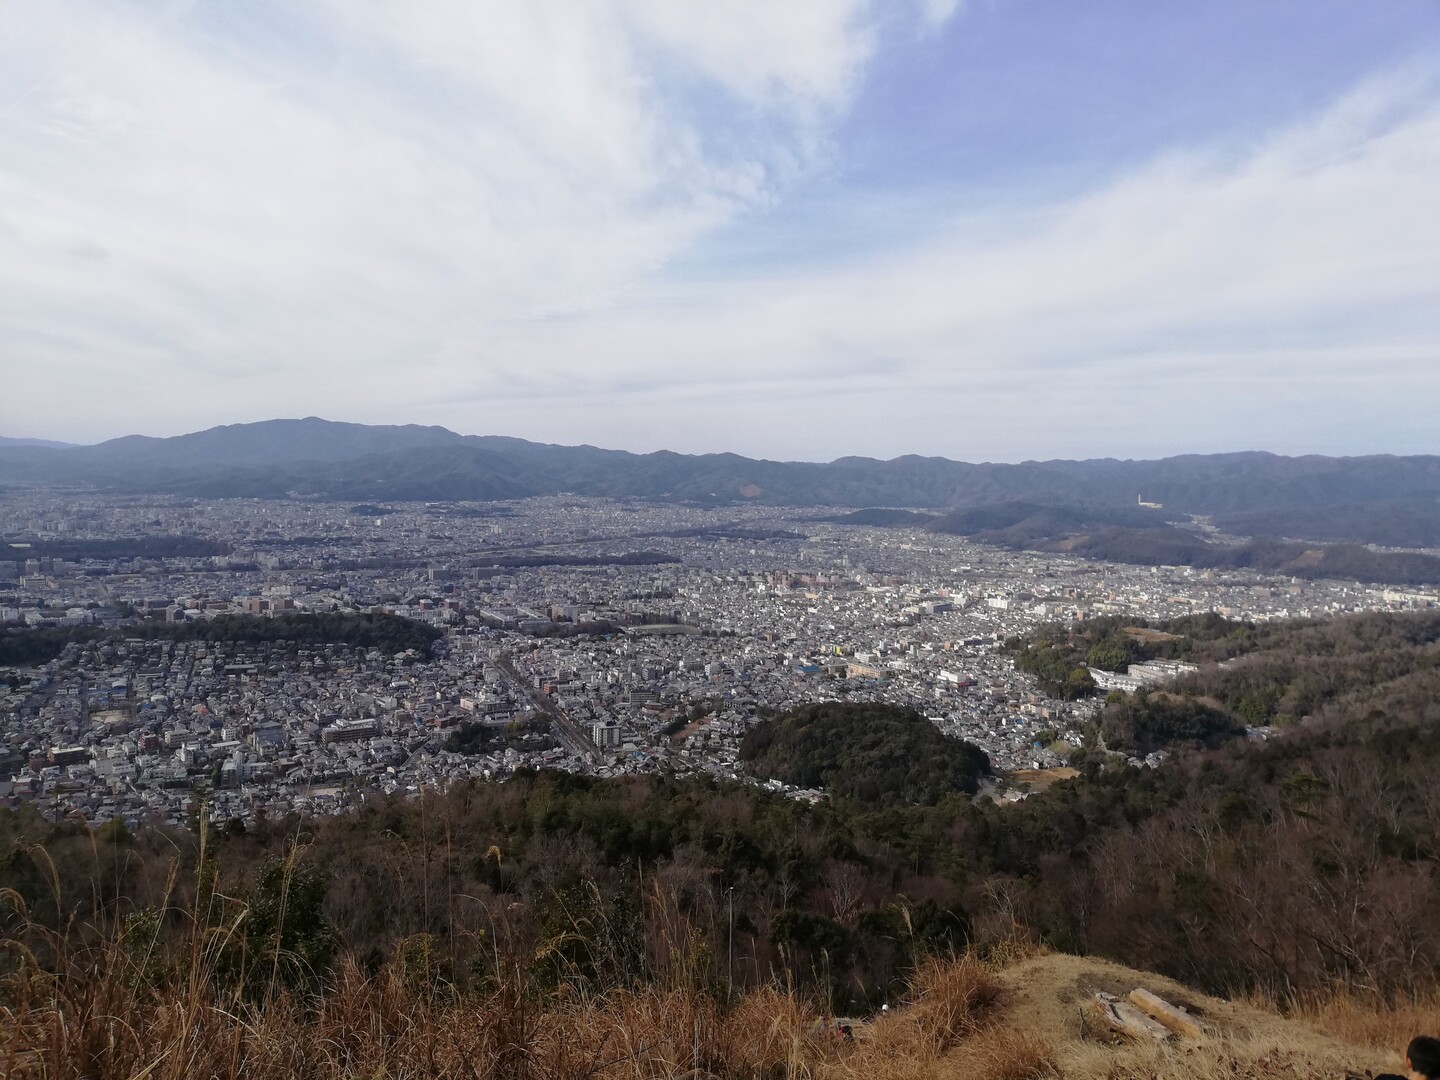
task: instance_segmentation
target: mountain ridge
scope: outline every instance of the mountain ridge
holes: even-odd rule
[[[1292,526],[1323,527],[1333,540],[1423,547],[1440,539],[1440,455],[1288,456],[1253,450],[1208,455],[1188,454],[1153,460],[1108,458],[975,463],[911,454],[886,460],[850,455],[827,462],[779,461],[722,453],[690,455],[664,450],[644,454],[589,446],[533,442],[508,436],[463,435],[439,426],[351,424],[312,417],[227,425],[167,438],[131,435],[88,446],[61,448],[0,443],[0,483],[79,485],[112,492],[208,497],[302,497],[360,501],[487,501],[555,494],[725,504],[872,507],[951,511],[1018,501],[1052,506],[1086,504],[1139,511],[1140,499],[1163,504],[1166,516],[1219,516],[1266,536],[1285,537]],[[1398,522],[1385,520],[1384,507],[1395,507]]]

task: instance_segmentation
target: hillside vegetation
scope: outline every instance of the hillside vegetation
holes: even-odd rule
[[[327,1080],[465,1077],[474,1080],[752,1080],[765,1077],[819,1080],[1235,1080],[1272,1080],[1369,1075],[1401,1067],[1399,1051],[1415,1031],[1437,1030],[1440,1006],[1434,997],[1392,1008],[1337,994],[1299,1006],[1287,1018],[1270,1009],[1201,995],[1152,973],[1021,946],[930,961],[916,970],[887,1013],[839,1020],[794,991],[766,986],[725,998],[684,982],[604,993],[528,993],[502,965],[482,990],[459,994],[447,979],[444,958],[423,940],[374,975],[345,962],[325,995],[308,1001],[284,995],[256,1001],[215,989],[213,952],[196,936],[184,972],[184,996],[157,984],[141,950],[116,939],[65,954],[60,962],[76,993],[52,995],[36,980],[12,989],[0,1010],[0,1073],[13,1080],[183,1080],[199,1075],[225,1080]],[[1201,1034],[1160,1043],[1130,1041],[1104,1028],[1089,1004],[1097,990],[1121,996],[1138,987],[1181,1006],[1203,1027]]]
[[[0,627],[0,666],[25,666],[42,664],[60,655],[67,643],[125,639],[248,643],[285,642],[292,644],[343,644],[361,648],[376,648],[392,653],[413,649],[428,657],[435,643],[445,636],[442,629],[415,620],[381,612],[351,613],[322,612],[274,615],[223,615],[202,621],[173,623],[150,618],[117,626],[85,625],[58,627]]]
[[[1113,672],[1123,671],[1132,663],[1160,659],[1192,662],[1225,660],[1246,648],[1254,638],[1254,626],[1230,620],[1213,613],[1167,620],[1135,620],[1112,616],[1092,618],[1072,624],[1048,623],[1031,633],[1008,640],[1004,648],[1014,657],[1015,668],[1034,676],[1048,695],[1072,699],[1094,693],[1095,685],[1087,670],[1091,667]]]
[[[1368,614],[1333,620],[1251,624],[1224,619],[1214,614],[1148,623],[1103,617],[1069,625],[1052,624],[1006,643],[1019,669],[1035,675],[1045,690],[1058,695],[1093,693],[1093,681],[1078,677],[1089,667],[1118,672],[1134,662],[1171,658],[1201,665],[1199,669],[1152,691],[1110,695],[1097,727],[1111,747],[1139,754],[1181,743],[1202,743],[1212,748],[1255,727],[1293,725],[1304,719],[1335,717],[1365,726],[1399,715],[1411,715],[1433,685],[1440,662],[1440,611],[1407,615]]]
[[[967,742],[946,737],[927,718],[912,710],[876,705],[831,702],[808,706],[759,724],[746,734],[739,755],[753,774],[803,788],[824,788],[830,795],[876,805],[894,802],[933,805],[951,793],[975,794],[980,779],[990,773],[990,762],[984,751]]]
[[[1038,504],[1022,500],[959,509],[927,525],[927,529],[1013,549],[1063,553],[1095,559],[1143,565],[1170,565],[1222,570],[1249,570],[1312,579],[1339,578],[1391,584],[1432,584],[1440,582],[1440,557],[1420,552],[1379,552],[1355,543],[1307,543],[1276,539],[1278,533],[1336,540],[1395,540],[1395,533],[1386,529],[1382,514],[1371,528],[1361,524],[1362,514],[1336,511],[1319,533],[1306,530],[1318,515],[1313,511],[1260,511],[1223,518],[1233,528],[1258,534],[1244,543],[1220,543],[1169,523],[1176,515],[1128,506]],[[1423,534],[1416,511],[1406,518],[1413,525],[1403,534],[1415,539]]]
[[[520,773],[504,784],[467,782],[411,800],[375,798],[343,818],[263,820],[216,834],[199,812],[190,831],[46,821],[26,811],[0,813],[0,1035],[5,1075],[126,1077],[159,1060],[162,1075],[386,1075],[453,1075],[466,1060],[476,1076],[673,1076],[695,1066],[716,1075],[1306,1076],[1318,1069],[1377,1067],[1390,1058],[1280,1034],[1195,995],[1187,1001],[1234,1026],[1205,1048],[1122,1057],[1063,1025],[1104,971],[1076,967],[1045,1001],[1024,1005],[1039,968],[1016,981],[945,961],[966,948],[1012,956],[1017,942],[1106,958],[1218,996],[1249,996],[1287,1006],[1326,999],[1325,1026],[1363,1028],[1367,1045],[1399,1045],[1435,992],[1440,961],[1440,798],[1440,670],[1434,662],[1440,614],[1229,628],[1201,621],[1190,644],[1151,627],[1141,644],[1240,662],[1198,674],[1208,707],[1230,715],[1229,690],[1269,688],[1265,716],[1292,717],[1271,740],[1185,745],[1159,768],[1137,769],[1092,745],[1077,754],[1078,776],[1009,806],[956,791],[912,802],[924,783],[875,798],[841,796],[814,808],[742,785],[687,779]],[[868,1015],[885,1002],[912,1002],[850,1048],[805,1036],[817,1014]],[[876,713],[866,723],[914,754],[922,722]],[[978,1017],[993,1006],[995,1016],[1051,1016],[1042,1025],[989,1029]],[[818,731],[817,716],[776,718],[775,732]],[[1089,648],[1127,630],[1121,625],[1090,643],[1054,636],[1055,648]],[[1178,686],[1146,698],[1185,701]],[[819,754],[818,741],[799,740],[802,755]]]

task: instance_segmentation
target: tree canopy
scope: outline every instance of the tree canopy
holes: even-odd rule
[[[877,804],[897,802],[932,805],[953,792],[976,793],[979,779],[991,772],[988,756],[975,745],[945,736],[928,719],[913,710],[884,705],[833,702],[810,705],[765,722],[750,731],[742,743],[740,755],[754,774],[805,788],[823,788],[833,796]]]

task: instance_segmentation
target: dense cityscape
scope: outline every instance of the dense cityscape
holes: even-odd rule
[[[84,496],[33,491],[7,500],[8,561],[0,556],[1,620],[28,627],[200,623],[230,614],[262,618],[317,612],[385,612],[430,626],[440,635],[427,647],[398,650],[285,640],[207,641],[113,634],[69,642],[54,660],[14,670],[0,688],[0,800],[33,803],[49,816],[184,822],[202,797],[216,822],[296,812],[337,813],[368,792],[407,793],[462,777],[501,779],[526,766],[606,775],[657,770],[744,779],[739,741],[759,717],[810,702],[841,699],[907,705],[987,752],[997,773],[987,795],[1012,799],[1063,766],[1067,742],[1097,705],[1048,699],[1002,649],[1005,641],[1044,622],[1111,614],[1149,620],[1208,611],[1253,621],[1435,605],[1432,592],[1176,567],[1146,568],[996,548],[919,530],[841,525],[824,509],[683,506],[559,496],[490,504],[339,505],[313,502]],[[222,554],[33,557],[49,548],[117,537],[185,541]],[[1109,677],[1122,687],[1173,674],[1160,669]]]
[[[123,3],[6,4],[0,58],[0,1080],[913,1080],[1440,1080],[1440,3],[812,0],[777,3]]]

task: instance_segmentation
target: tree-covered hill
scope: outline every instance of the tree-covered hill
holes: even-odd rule
[[[1362,539],[1366,542],[1394,547],[1440,548],[1440,499],[1432,496],[1426,498],[1395,498],[1294,507],[1267,507],[1214,515],[1214,524],[1225,532],[1240,536],[1305,538],[1312,540],[1342,542]]]
[[[1250,570],[1312,579],[1339,578],[1390,584],[1431,584],[1440,582],[1440,558],[1423,552],[1378,551],[1353,543],[1308,543],[1276,539],[1273,535],[1291,524],[1290,535],[1318,535],[1304,528],[1319,517],[1315,510],[1289,512],[1281,510],[1225,518],[1238,528],[1253,522],[1257,536],[1242,543],[1217,543],[1188,528],[1173,523],[1184,515],[1129,506],[1121,507],[1092,504],[1039,504],[1029,501],[1010,501],[958,509],[925,526],[931,531],[968,537],[978,542],[1014,549],[1064,553],[1095,559],[1144,565],[1170,565],[1222,570]],[[1396,536],[1417,537],[1423,534],[1412,510],[1396,510],[1396,529],[1389,529],[1386,513],[1377,509],[1366,526],[1361,515],[1332,508],[1328,525],[1317,534],[1335,540],[1393,541]]]
[[[1004,644],[1019,670],[1035,676],[1042,690],[1051,696],[1072,699],[1087,696],[1096,691],[1087,669],[1091,667],[1110,672],[1122,671],[1132,663],[1158,659],[1193,661],[1225,659],[1239,653],[1253,640],[1256,627],[1212,613],[1166,620],[1148,620],[1111,616],[1093,617],[1072,624],[1046,623],[1030,633],[1010,639]]]
[[[1192,515],[1219,515],[1257,536],[1295,536],[1332,541],[1417,544],[1436,535],[1440,456],[1284,457],[1266,453],[1188,455],[1153,461],[1092,460],[978,464],[910,454],[885,461],[850,456],[826,463],[758,460],[732,454],[631,453],[586,446],[563,446],[495,436],[463,436],[439,427],[343,425],[312,417],[227,426],[165,439],[130,436],[87,447],[0,446],[0,476],[7,482],[94,486],[111,491],[185,494],[208,497],[267,497],[318,496],[351,502],[505,499],[567,491],[590,496],[769,505],[981,509],[983,518],[996,519],[993,507],[1023,502],[1056,527],[1078,507],[1088,507],[1086,529],[1112,524],[1131,529]],[[1034,531],[1037,522],[993,522],[979,527],[1010,534]],[[1111,536],[1098,542],[1115,552],[1136,542]],[[1137,507],[1137,496],[1164,504],[1164,513]],[[977,530],[977,522],[951,522],[967,535]]]
[[[296,644],[341,644],[364,648],[376,648],[392,653],[412,649],[430,657],[434,644],[445,635],[442,629],[412,619],[381,612],[321,612],[264,616],[233,614],[200,621],[172,623],[150,618],[113,627],[93,625],[0,628],[0,666],[28,666],[42,664],[60,655],[68,642],[126,639],[254,643],[287,641]]]
[[[1160,691],[1113,695],[1099,716],[1098,727],[1110,748],[1141,754],[1179,744],[1215,745],[1243,735],[1249,726],[1291,725],[1315,717],[1369,713],[1373,702],[1409,699],[1432,682],[1440,665],[1440,611],[1424,611],[1405,614],[1370,613],[1323,621],[1301,620],[1256,624],[1227,620],[1214,613],[1153,622],[1106,617],[1067,625],[1051,624],[1007,643],[1018,669],[1035,675],[1045,691],[1065,697],[1088,691],[1079,675],[1090,667],[1116,672],[1139,660],[1176,659],[1201,665],[1199,670],[1179,677]]]
[[[883,705],[833,702],[810,705],[762,723],[749,732],[741,745],[740,758],[755,775],[805,788],[823,788],[835,798],[853,799],[872,805],[899,803],[933,805],[950,793],[976,793],[979,779],[990,772],[990,762],[984,751],[968,743],[944,736],[928,719],[913,710]]]
[[[909,774],[933,752],[921,717],[842,709],[767,727],[769,755],[785,734],[832,780],[855,778],[858,794],[811,806],[744,785],[664,776],[597,778],[521,771],[503,784],[464,780],[416,799],[373,795],[345,816],[228,823],[201,835],[154,825],[88,827],[25,809],[0,812],[0,878],[10,890],[0,908],[0,937],[12,943],[55,942],[34,929],[87,935],[92,927],[137,928],[160,984],[198,927],[170,912],[203,909],[246,956],[272,957],[277,939],[309,959],[312,968],[281,969],[311,990],[352,974],[431,959],[440,993],[484,987],[502,969],[533,990],[788,984],[840,1008],[872,1006],[893,995],[920,957],[974,940],[985,946],[1019,936],[1165,973],[1210,991],[1263,993],[1283,1002],[1340,987],[1381,1002],[1433,993],[1440,962],[1440,805],[1434,780],[1440,765],[1440,612],[1247,627],[1197,621],[1195,643],[1185,646],[1179,624],[1139,635],[1153,645],[1240,662],[1203,670],[1207,702],[1233,714],[1226,687],[1274,696],[1297,716],[1266,741],[1235,738],[1213,749],[1183,746],[1157,768],[1138,768],[1089,747],[1076,756],[1079,775],[1009,806],[954,790],[931,803],[867,798],[855,769],[873,768],[892,791],[925,795],[927,773]],[[862,760],[866,740],[908,746],[911,760]],[[26,956],[0,946],[0,993]],[[281,907],[277,879],[303,885]],[[1147,696],[1183,701],[1183,688]],[[814,736],[841,732],[829,750]]]

